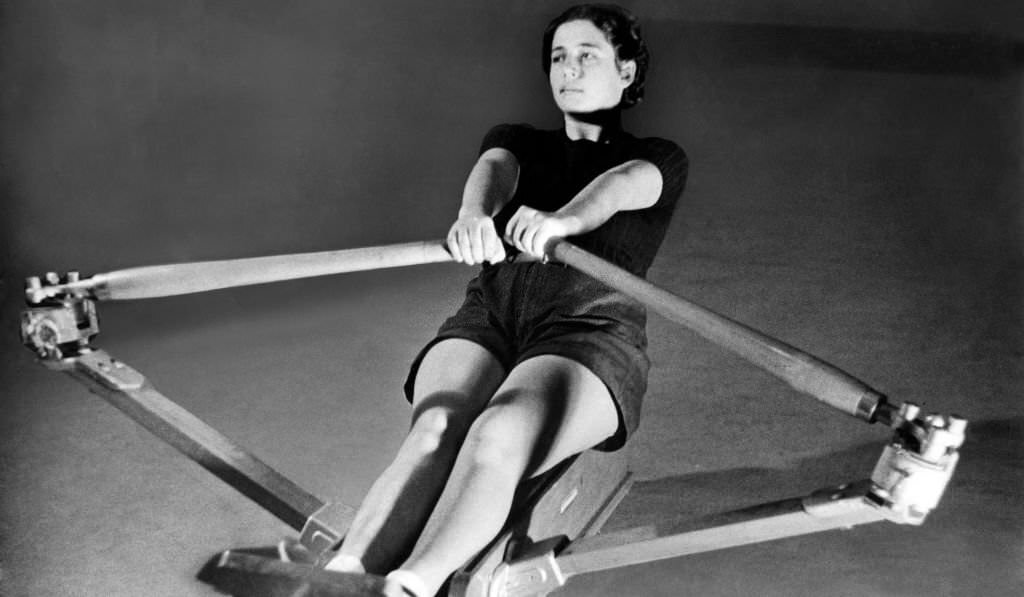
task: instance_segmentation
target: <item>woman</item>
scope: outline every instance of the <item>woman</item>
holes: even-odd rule
[[[502,529],[518,482],[544,472],[562,460],[587,449],[618,450],[637,425],[649,364],[646,354],[645,311],[638,303],[574,270],[545,261],[545,248],[552,239],[568,237],[576,244],[640,276],[645,274],[663,237],[687,174],[687,157],[677,145],[659,138],[638,139],[620,129],[620,111],[642,100],[648,54],[634,17],[618,6],[586,5],[571,8],[551,22],[543,38],[543,63],[556,105],[564,115],[564,129],[544,132],[525,125],[500,125],[489,132],[466,183],[459,214],[446,239],[454,260],[484,268],[470,283],[464,304],[413,362],[405,390],[414,407],[411,429],[394,460],[370,490],[328,570],[385,574],[400,594],[428,597],[435,594],[450,574],[486,545]],[[520,253],[508,260],[503,241]]]

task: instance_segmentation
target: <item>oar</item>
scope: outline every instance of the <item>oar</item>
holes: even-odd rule
[[[734,353],[786,382],[792,387],[853,416],[872,422],[880,415],[889,415],[878,411],[888,403],[884,396],[859,380],[834,366],[757,330],[728,318],[661,288],[565,241],[557,241],[549,244],[547,254],[550,258],[569,265],[638,300],[651,310],[674,322],[679,323],[715,344]]]
[[[872,422],[881,416],[888,416],[888,405],[883,395],[834,366],[778,340],[663,289],[563,240],[550,242],[546,253],[549,258],[569,265],[638,300],[651,310],[690,329],[710,341],[780,378],[794,388],[853,416]],[[120,300],[168,296],[331,274],[450,261],[451,257],[442,241],[425,241],[402,244],[312,253],[131,268],[97,275],[85,280],[39,287],[30,283],[28,294],[31,301],[71,291],[86,292],[99,299]]]
[[[330,251],[249,258],[136,267],[95,275],[88,279],[33,288],[30,279],[29,300],[34,302],[68,292],[84,292],[100,300],[127,300],[162,297],[202,292],[220,289],[350,272],[450,261],[451,257],[442,241],[428,241],[393,245]]]

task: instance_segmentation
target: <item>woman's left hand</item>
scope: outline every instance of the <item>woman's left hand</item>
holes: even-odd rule
[[[545,258],[545,248],[552,239],[562,238],[573,234],[571,219],[554,213],[540,211],[523,205],[515,213],[506,225],[505,238],[506,242],[514,246],[523,252],[541,259]]]

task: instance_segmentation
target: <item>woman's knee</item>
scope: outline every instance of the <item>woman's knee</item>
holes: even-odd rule
[[[485,409],[471,426],[462,449],[467,450],[473,464],[478,467],[497,468],[512,470],[525,469],[535,445],[539,430],[535,429],[536,424],[531,424],[530,417],[524,415],[521,409],[504,405],[492,405]]]
[[[525,475],[533,475],[544,471],[566,458],[595,446],[614,434],[618,430],[619,419],[615,403],[603,381],[583,365],[562,356],[542,355],[523,362],[515,368],[470,431],[477,463],[517,467]]]
[[[421,455],[428,455],[434,453],[446,443],[453,443],[461,441],[465,434],[471,418],[470,413],[461,413],[456,409],[440,406],[436,406],[418,410],[415,415],[409,433],[408,440],[415,451]]]

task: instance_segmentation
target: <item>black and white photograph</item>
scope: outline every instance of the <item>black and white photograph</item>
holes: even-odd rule
[[[994,597],[1024,595],[1024,5],[1017,0],[831,3],[808,0],[621,0],[615,4],[541,1],[8,0],[0,4],[0,596],[7,597],[684,597]]]

